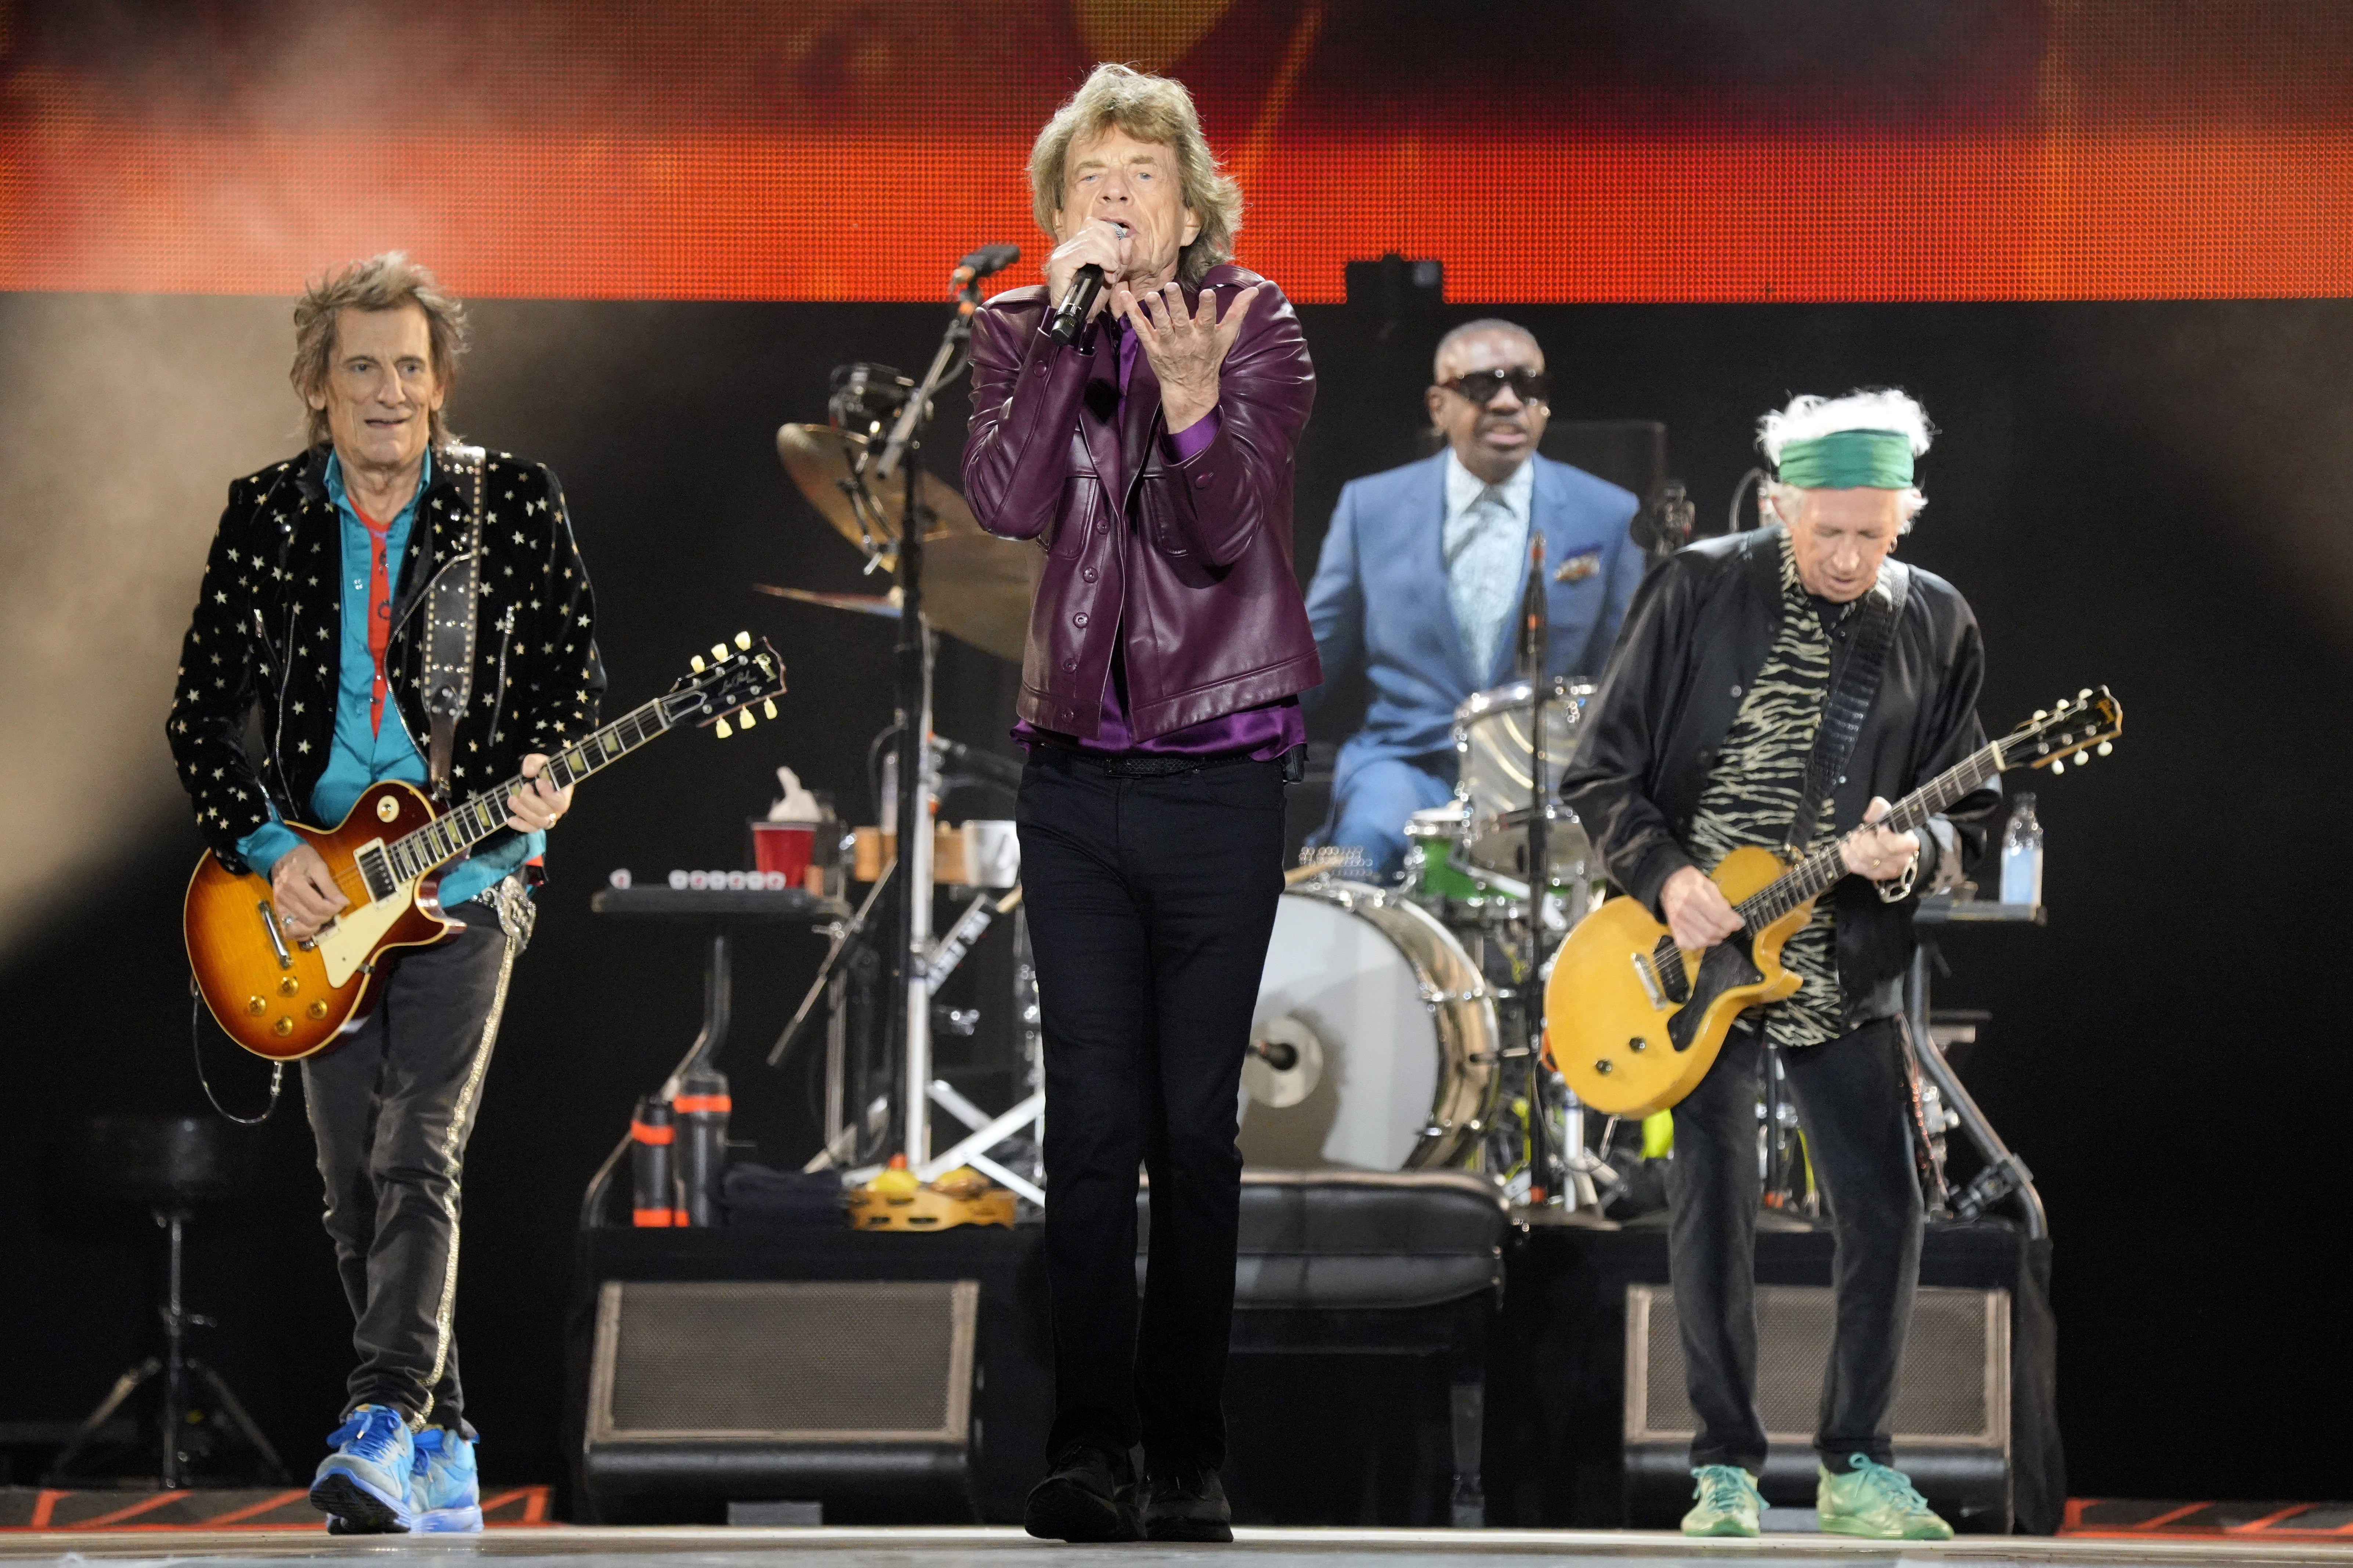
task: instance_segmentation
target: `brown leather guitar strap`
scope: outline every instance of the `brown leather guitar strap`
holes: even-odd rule
[[[475,660],[476,628],[484,512],[484,449],[454,444],[437,454],[455,477],[470,481],[470,499],[458,555],[436,574],[427,594],[423,689],[429,724],[427,760],[429,792],[441,804],[448,803],[456,722],[469,703]]]
[[[1859,619],[1854,642],[1826,698],[1822,718],[1809,761],[1805,786],[1783,844],[1784,856],[1791,860],[1802,856],[1810,846],[1821,809],[1842,774],[1877,692],[1908,591],[1908,568],[1891,558],[1884,560],[1879,580],[1856,607]]]

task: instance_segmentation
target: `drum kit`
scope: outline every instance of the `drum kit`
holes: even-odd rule
[[[1291,1168],[1467,1169],[1495,1176],[1515,1203],[1590,1211],[1616,1173],[1589,1146],[1582,1108],[1535,1051],[1527,1009],[1541,1009],[1545,958],[1602,897],[1600,864],[1574,813],[1557,804],[1557,784],[1595,685],[1580,677],[1550,677],[1542,693],[1526,679],[1472,695],[1457,709],[1452,732],[1458,772],[1453,799],[1413,815],[1402,881],[1379,887],[1310,860],[1282,897],[1244,1071],[1240,1143],[1247,1163]],[[1530,899],[1530,824],[1535,798],[1546,799],[1544,898]],[[1543,725],[1544,788],[1535,789],[1536,712]]]

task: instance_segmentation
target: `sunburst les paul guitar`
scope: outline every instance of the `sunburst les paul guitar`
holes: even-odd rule
[[[1642,904],[1624,896],[1610,900],[1571,930],[1546,988],[1547,1052],[1584,1104],[1609,1115],[1642,1116],[1671,1107],[1694,1089],[1713,1064],[1732,1023],[1748,1005],[1787,999],[1802,983],[1779,962],[1786,942],[1809,922],[1816,901],[1847,873],[1835,842],[1792,863],[1760,847],[1735,849],[1710,874],[1744,922],[1740,932],[1703,952],[1684,952]],[[2108,752],[2122,730],[2122,708],[2105,687],[2057,703],[1894,804],[1880,824],[1896,833],[1912,830],[2004,771],[2022,766],[2063,773],[2069,760]]]
[[[374,784],[332,830],[288,824],[320,854],[350,905],[311,940],[290,941],[273,906],[271,884],[259,874],[232,874],[209,851],[199,860],[184,901],[184,931],[195,985],[223,1030],[248,1050],[276,1061],[317,1053],[366,1016],[379,998],[381,968],[394,950],[436,942],[465,927],[443,915],[437,899],[441,869],[504,826],[518,778],[438,812],[424,792],[397,780]],[[722,643],[667,692],[551,756],[543,771],[560,788],[576,783],[680,725],[712,726],[723,738],[731,733],[730,718],[750,729],[754,703],[774,719],[774,697],[785,689],[784,667],[771,646],[739,633],[733,650]]]

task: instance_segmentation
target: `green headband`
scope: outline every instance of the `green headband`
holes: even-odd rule
[[[1909,437],[1895,431],[1856,429],[1833,432],[1819,437],[1788,442],[1781,452],[1777,473],[1781,483],[1805,489],[1908,489],[1915,483],[1914,461]]]

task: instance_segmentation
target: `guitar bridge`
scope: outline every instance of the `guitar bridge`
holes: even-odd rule
[[[1636,974],[1649,998],[1654,1011],[1665,1011],[1669,1004],[1657,977],[1644,955],[1638,952],[1630,955]]]

